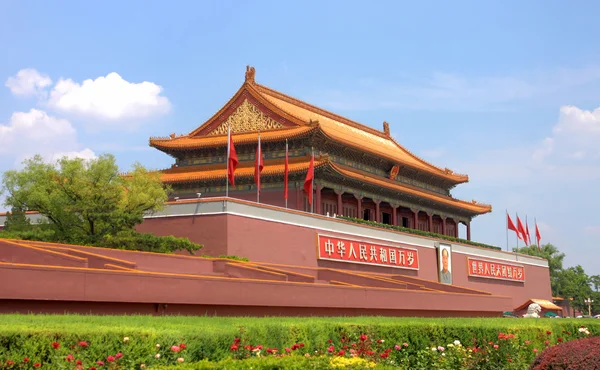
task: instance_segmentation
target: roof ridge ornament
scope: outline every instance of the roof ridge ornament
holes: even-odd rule
[[[245,81],[246,83],[254,85],[255,83],[255,68],[252,66],[247,66],[246,68],[245,77]]]
[[[390,132],[389,123],[385,121],[383,123],[383,130],[385,135],[389,137],[390,136]]]

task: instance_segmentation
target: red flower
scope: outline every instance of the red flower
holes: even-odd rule
[[[387,353],[383,353],[379,356],[382,358],[388,358],[389,356],[389,354]]]
[[[362,341],[365,341],[367,338],[368,337],[364,334],[363,333],[360,337],[361,342]]]
[[[92,368],[89,368],[89,370],[98,370],[94,367],[90,367]]]
[[[549,341],[547,339],[544,343],[546,346],[549,345]]]
[[[14,362],[10,360],[7,360],[6,363],[6,365],[10,366],[14,365]]]
[[[270,348],[267,348],[266,352],[268,353],[272,353],[274,351]]]
[[[96,364],[100,366],[104,366],[105,363],[102,361],[97,361]]]
[[[237,351],[239,348],[240,347],[236,344],[232,344],[230,348],[231,351]]]
[[[124,356],[123,355],[121,352],[118,353],[114,356],[118,359]]]
[[[27,363],[30,362],[29,358],[25,357],[23,361],[23,362]]]
[[[338,356],[344,356],[345,355],[345,351],[344,350],[340,350],[338,353]]]
[[[332,343],[332,340],[330,339],[329,338],[328,343]]]
[[[82,341],[77,344],[81,347],[87,348],[89,346],[87,342],[86,341]]]
[[[285,351],[288,353],[292,352],[291,351],[291,349],[289,348],[285,348]]]
[[[512,333],[508,335],[509,340],[510,339],[513,339],[515,337],[514,334],[513,335]]]
[[[553,333],[551,331],[547,331],[546,333],[547,335],[551,335]]]
[[[57,342],[52,342],[52,346],[54,349],[58,349],[60,346],[61,345]]]
[[[77,360],[76,363],[78,365],[82,365],[82,361],[81,360]]]
[[[32,366],[36,367],[40,367],[43,366],[39,363],[36,363]]]
[[[187,348],[186,344],[182,343],[178,346],[182,349],[182,350]]]
[[[113,362],[115,361],[115,357],[113,356],[108,356],[107,358],[107,362]]]
[[[299,347],[304,347],[305,346],[304,343],[299,343]]]
[[[179,346],[175,346],[175,345],[171,347],[171,349],[172,351],[177,353],[181,351],[181,348]],[[251,348],[250,349],[251,351]]]
[[[333,353],[334,351],[334,347],[333,345],[329,347],[328,350],[329,353]]]
[[[68,354],[65,359],[67,360],[65,361],[72,362],[74,360],[74,356],[72,354]]]
[[[557,340],[559,343],[563,341],[563,339],[559,337],[558,339],[557,337]]]

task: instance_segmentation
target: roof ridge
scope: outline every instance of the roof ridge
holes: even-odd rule
[[[326,110],[311,104],[304,101],[268,87],[257,83],[252,86],[261,92],[269,94],[288,102],[309,110],[315,113],[320,114],[329,118],[335,120],[353,127],[381,137],[389,139],[390,137],[383,132],[371,127],[352,120],[332,112]]]

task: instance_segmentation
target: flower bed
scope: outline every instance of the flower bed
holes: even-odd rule
[[[3,327],[0,333],[0,369],[31,369],[40,367],[54,369],[126,369],[179,367],[193,369],[213,369],[249,366],[255,369],[268,368],[277,362],[281,368],[363,368],[375,365],[379,368],[426,369],[488,368],[521,369],[530,365],[538,353],[548,347],[600,333],[600,323],[593,320],[573,320],[445,319],[410,319],[370,317],[352,318],[259,318],[165,317],[30,316],[7,315],[0,317]],[[583,322],[588,326],[584,329],[579,327]],[[303,363],[307,367],[296,367]]]

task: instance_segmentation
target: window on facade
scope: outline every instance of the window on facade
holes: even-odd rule
[[[411,227],[408,225],[410,225],[409,220],[407,217],[406,217],[402,217],[401,226],[407,228]]]
[[[435,224],[434,222],[433,228],[433,232],[436,233],[440,234],[441,232],[441,225],[439,224]]]
[[[325,215],[330,214],[328,215],[332,216],[335,214],[337,214],[337,204],[336,202],[324,201],[322,203],[322,213]]]
[[[371,210],[369,209],[364,209],[363,212],[363,220],[371,220]]]
[[[419,220],[418,225],[418,229],[422,231],[427,231],[427,222],[425,221]]]
[[[355,206],[345,205],[343,207],[343,215],[347,217],[357,218],[357,209]]]
[[[384,212],[382,212],[382,223],[390,225],[392,222],[392,214]]]

